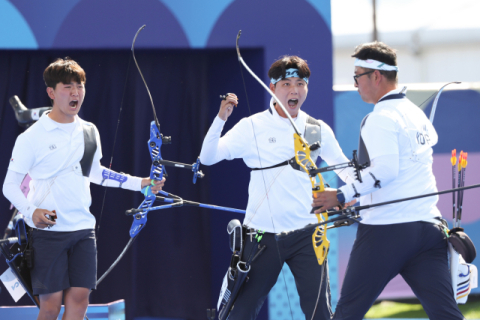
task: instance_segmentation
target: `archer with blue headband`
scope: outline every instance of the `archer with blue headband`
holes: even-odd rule
[[[333,320],[361,320],[392,278],[400,274],[411,288],[421,303],[429,318],[433,320],[460,320],[464,319],[455,301],[447,255],[447,241],[440,212],[437,207],[438,196],[429,197],[379,206],[374,205],[384,202],[437,192],[436,180],[433,171],[433,147],[438,141],[436,130],[423,111],[410,101],[405,94],[406,88],[398,88],[397,81],[398,66],[395,50],[380,42],[364,43],[357,47],[352,57],[356,58],[354,65],[354,84],[363,101],[374,105],[373,111],[364,118],[360,126],[359,161],[370,165],[362,171],[363,181],[353,181],[340,188],[346,200],[359,199],[361,206],[373,206],[361,212],[361,217],[335,313]],[[336,189],[328,189],[313,200],[312,206],[327,209],[337,204]]]
[[[206,165],[212,165],[222,160],[242,158],[247,166],[252,169],[249,187],[249,197],[243,227],[237,219],[239,229],[243,229],[243,241],[238,250],[239,261],[248,261],[252,254],[252,248],[262,246],[261,254],[255,254],[248,274],[249,280],[243,284],[237,295],[228,290],[227,294],[221,293],[217,308],[220,310],[219,319],[240,320],[255,319],[268,294],[280,275],[283,266],[286,262],[293,273],[300,298],[300,306],[307,319],[330,319],[331,313],[327,261],[319,263],[312,244],[312,231],[298,231],[306,225],[318,222],[317,218],[311,212],[312,185],[308,176],[295,161],[294,138],[294,127],[273,97],[267,110],[242,119],[221,138],[221,134],[225,123],[238,103],[237,95],[230,93],[223,98],[218,115],[214,120],[204,140],[200,157],[201,162]],[[310,154],[314,162],[320,157],[330,165],[348,162],[337,141],[331,128],[324,122],[313,118],[301,110],[307,98],[310,74],[310,70],[306,61],[296,56],[284,56],[272,64],[269,70],[270,88],[284,106],[305,139],[311,144],[318,142],[319,148]],[[339,176],[346,182],[356,179],[353,170],[343,170]],[[262,232],[261,243],[251,236]],[[232,235],[234,228],[229,224],[228,232]],[[225,302],[233,303],[224,311]],[[275,236],[282,232],[281,238]],[[228,287],[226,280],[224,287]]]

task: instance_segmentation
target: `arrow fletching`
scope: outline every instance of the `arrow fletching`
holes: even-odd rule
[[[453,150],[452,151],[452,155],[451,160],[452,166],[455,166],[457,160],[456,157],[456,149],[455,149]]]

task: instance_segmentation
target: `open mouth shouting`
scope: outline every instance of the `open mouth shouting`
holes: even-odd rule
[[[288,105],[290,108],[294,108],[296,107],[298,103],[298,99],[289,99],[288,101]]]
[[[78,100],[72,100],[69,104],[70,108],[72,109],[76,109],[78,105]]]

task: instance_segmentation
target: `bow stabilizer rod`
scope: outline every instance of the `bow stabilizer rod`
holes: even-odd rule
[[[170,208],[175,207],[187,206],[191,206],[210,209],[230,212],[239,213],[245,214],[247,212],[244,210],[233,208],[220,206],[207,204],[185,200],[180,198],[171,198],[159,196],[156,196],[156,200],[165,202],[171,204],[167,205],[163,205],[155,207],[144,209],[130,209],[125,212],[126,215],[135,215],[135,214],[147,211],[152,211]]]
[[[363,182],[362,180],[360,171],[367,167],[366,166],[365,164],[361,165],[358,162],[357,150],[353,150],[353,155],[352,160],[346,163],[339,164],[330,166],[313,169],[309,170],[309,175],[313,178],[316,174],[331,171],[342,169],[350,167],[353,167],[358,181]]]
[[[369,205],[359,206],[352,206],[341,210],[335,211],[329,211],[328,214],[329,217],[335,215],[352,215],[352,213],[357,213],[362,210],[369,209],[375,207],[406,201],[414,200],[422,198],[450,193],[460,191],[477,188],[479,188],[480,184],[473,185],[457,188],[450,189],[437,192],[431,193],[410,197],[373,204]],[[323,222],[321,223],[308,225],[303,228],[297,230],[309,230],[314,228],[317,226],[325,224]],[[334,220],[329,219],[327,223]]]

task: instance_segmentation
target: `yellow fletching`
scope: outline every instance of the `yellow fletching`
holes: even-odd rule
[[[456,149],[452,150],[452,155],[451,160],[452,166],[455,166],[456,162]]]

